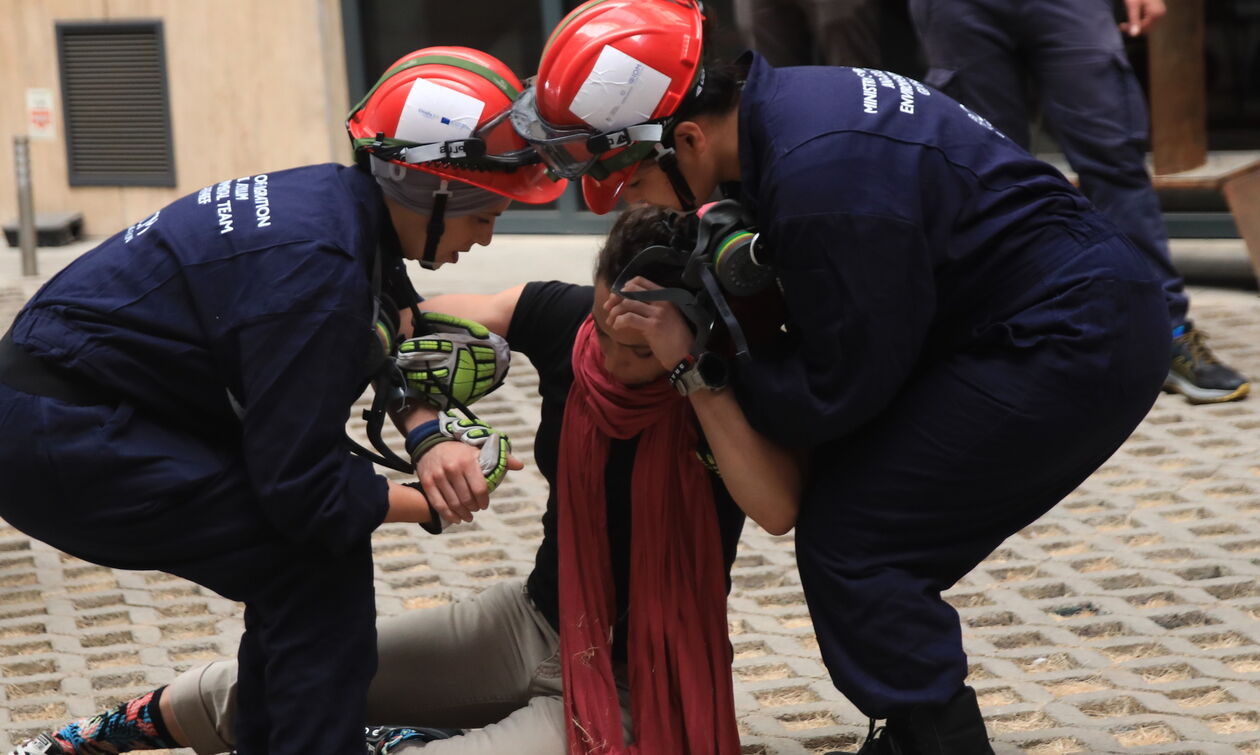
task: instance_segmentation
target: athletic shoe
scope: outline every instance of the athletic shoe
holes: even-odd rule
[[[43,733],[12,750],[8,755],[69,755],[62,747],[55,742],[49,734]]]
[[[1247,378],[1218,360],[1207,345],[1207,335],[1188,322],[1175,331],[1172,346],[1170,370],[1164,384],[1164,391],[1182,393],[1193,404],[1228,402],[1244,398],[1249,393],[1250,383]]]
[[[366,755],[384,755],[392,751],[403,743],[423,743],[450,738],[463,734],[463,729],[444,729],[417,727],[398,727],[378,726],[365,728]]]

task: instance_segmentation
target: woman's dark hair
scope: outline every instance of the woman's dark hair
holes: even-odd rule
[[[594,274],[594,281],[611,286],[641,251],[652,246],[676,246],[684,242],[690,225],[685,216],[664,207],[638,205],[623,211],[612,227],[597,256]],[[644,268],[638,274],[664,287],[681,287],[682,266],[659,264]],[[685,252],[679,251],[680,262],[685,259]]]

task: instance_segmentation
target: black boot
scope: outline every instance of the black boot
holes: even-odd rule
[[[888,735],[886,728],[877,725],[876,719],[870,719],[867,738],[856,753],[832,751],[823,755],[905,755],[904,751],[899,748]]]
[[[444,729],[417,727],[397,727],[378,726],[365,728],[366,755],[378,755],[392,751],[404,743],[410,744],[425,743],[437,740],[447,739],[464,734],[461,729]]]
[[[944,706],[922,706],[889,717],[886,733],[906,755],[994,755],[974,689],[965,686]]]
[[[974,691],[971,687],[963,687],[949,702],[941,706],[922,706],[890,716],[884,727],[877,727],[875,720],[871,720],[867,739],[859,750],[849,755],[994,755]],[[846,755],[837,751],[827,755]]]

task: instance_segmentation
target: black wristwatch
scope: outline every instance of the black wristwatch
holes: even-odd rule
[[[699,389],[706,389],[712,391],[719,391],[726,387],[729,381],[729,368],[725,358],[713,352],[704,352],[697,356],[688,355],[669,373],[669,381],[682,395],[686,396]]]

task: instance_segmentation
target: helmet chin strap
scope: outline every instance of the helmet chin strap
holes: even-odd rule
[[[693,212],[698,206],[693,192],[680,171],[675,150],[671,147],[667,147],[658,142],[655,146],[656,163],[666,175],[676,195],[683,212]]]
[[[438,189],[433,192],[434,203],[426,229],[426,243],[422,256],[419,261],[421,266],[426,269],[432,270],[437,268],[436,257],[439,243],[445,228],[444,216],[446,204],[450,194],[448,188],[449,182],[443,178]]]

